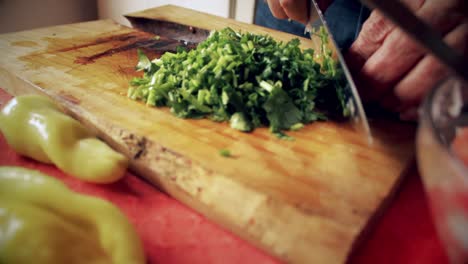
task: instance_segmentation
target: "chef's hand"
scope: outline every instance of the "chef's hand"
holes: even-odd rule
[[[308,23],[309,13],[309,6],[310,0],[267,0],[268,4],[273,16],[279,19],[290,19],[295,20],[304,24]],[[323,12],[330,5],[333,0],[316,0],[317,3]]]
[[[348,51],[347,60],[352,71],[357,80],[359,88],[364,100],[378,102],[387,109],[399,112],[402,119],[413,119],[417,117],[416,110],[424,95],[436,82],[447,76],[448,70],[432,56],[428,55],[424,49],[413,41],[404,33],[387,20],[377,11],[373,11],[363,27],[357,39]],[[402,0],[406,5],[419,17],[445,36],[445,41],[468,59],[468,3],[464,0]]]

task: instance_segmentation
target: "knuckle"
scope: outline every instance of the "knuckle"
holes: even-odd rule
[[[359,37],[361,39],[362,45],[372,44],[379,43],[383,42],[385,38],[388,34],[395,26],[380,13],[374,10],[369,18],[363,25],[363,27]]]
[[[374,84],[379,85],[381,85],[389,82],[388,77],[387,79],[388,74],[385,73],[389,72],[387,70],[392,65],[387,60],[379,58],[376,59],[368,60],[362,69],[361,74],[365,76],[366,78],[371,79],[372,79]]]
[[[438,60],[431,56],[426,56],[402,81],[395,86],[394,91],[396,97],[401,101],[407,104],[418,104],[422,99],[426,92],[437,82],[447,76],[448,72],[445,66],[439,63]]]
[[[279,2],[281,7],[284,9],[289,9],[295,5],[296,3],[296,1],[294,0],[280,0]]]

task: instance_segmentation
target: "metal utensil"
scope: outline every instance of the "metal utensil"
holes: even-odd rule
[[[369,144],[372,144],[372,136],[369,124],[357,89],[343,56],[337,45],[335,40],[317,3],[315,0],[311,0],[309,20],[306,26],[306,31],[311,32],[321,27],[325,28],[330,40],[330,47],[332,51],[336,56],[339,62],[339,66],[342,70],[347,80],[347,87],[348,93],[347,104],[350,111],[353,125],[358,131],[366,136]]]
[[[142,17],[138,17],[130,15],[125,16],[134,28],[157,35],[165,36],[171,39],[182,41],[189,43],[197,44],[201,42],[206,39],[209,35],[211,31],[208,30],[186,25],[160,20]]]
[[[409,8],[397,0],[392,1],[384,0],[361,0],[361,2],[370,8],[376,8],[394,23],[398,26],[427,49],[443,63],[451,69],[456,74],[463,79],[468,80],[468,60],[462,56],[458,54],[444,42],[442,36],[439,34],[428,25],[412,13]]]

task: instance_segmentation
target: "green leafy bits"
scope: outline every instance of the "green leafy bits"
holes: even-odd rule
[[[220,155],[224,157],[230,157],[232,156],[230,151],[227,149],[221,149],[219,152]]]
[[[192,50],[178,49],[176,53],[167,52],[151,62],[143,52],[138,51],[139,62],[136,69],[144,72],[143,77],[132,79],[127,95],[132,99],[140,100],[151,106],[168,106],[176,116],[183,118],[202,118],[206,117],[218,122],[229,121],[231,128],[247,132],[261,126],[268,126],[272,132],[282,138],[288,138],[282,131],[301,129],[303,125],[314,121],[325,120],[331,116],[342,117],[347,115],[343,88],[346,83],[342,74],[326,47],[327,36],[324,30],[319,31],[322,41],[322,47],[319,52],[322,57],[322,65],[314,60],[314,49],[301,50],[299,39],[293,39],[287,43],[275,41],[271,36],[237,32],[229,28],[213,31],[208,38]]]

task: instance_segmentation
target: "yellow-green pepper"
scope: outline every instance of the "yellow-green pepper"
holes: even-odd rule
[[[103,142],[99,140],[76,120],[64,114],[49,98],[36,95],[25,95],[13,98],[5,106],[0,113],[0,128],[8,143],[19,153],[45,163],[52,163],[62,170],[82,180],[99,183],[109,183],[120,179],[125,173],[128,162],[126,157],[112,149]]]
[[[32,263],[41,264],[70,263],[93,263],[134,264],[146,263],[140,240],[131,225],[120,211],[110,203],[96,198],[77,194],[71,191],[61,182],[51,177],[46,176],[36,171],[15,167],[0,167],[0,263]]]

